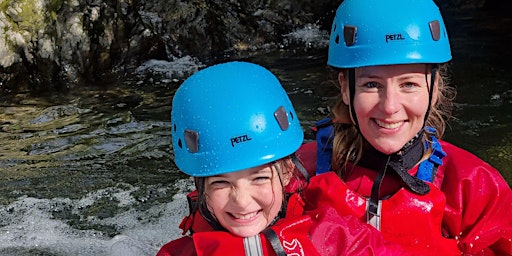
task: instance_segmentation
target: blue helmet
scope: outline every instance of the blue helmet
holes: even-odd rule
[[[442,17],[438,8],[432,0],[346,0],[338,7],[334,20],[330,37],[328,56],[328,65],[340,68],[353,68],[367,66],[417,63],[443,63],[451,60],[451,52],[446,29]]]
[[[299,148],[303,141],[303,132],[292,104],[277,78],[268,70],[258,65],[245,62],[229,62],[212,66],[195,73],[184,82],[175,93],[172,104],[171,120],[172,126],[172,143],[177,166],[186,174],[197,177],[211,176],[250,168],[269,163],[292,154]]]

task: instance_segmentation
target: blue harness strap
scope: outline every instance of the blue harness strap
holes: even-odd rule
[[[317,175],[331,170],[331,162],[333,146],[334,132],[334,128],[332,120],[328,117],[327,117],[316,122],[317,157],[316,172]],[[432,182],[437,172],[437,167],[443,164],[442,160],[446,155],[435,135],[435,129],[426,125],[425,131],[430,137],[432,149],[432,153],[429,158],[421,162],[416,177],[424,181]],[[424,145],[425,149],[429,149],[429,142],[427,140]]]
[[[435,130],[433,127],[425,126],[425,132],[430,136],[432,148],[432,153],[428,159],[426,159],[420,163],[417,175],[416,176],[422,180],[432,182],[437,172],[437,167],[443,164],[442,159],[447,155],[443,150],[439,142],[435,136]],[[429,145],[428,141],[425,141],[424,147],[428,150]]]
[[[316,131],[317,153],[316,175],[330,171],[331,167],[332,150],[333,146],[334,132],[334,128],[332,120],[328,117],[323,119],[316,122]]]

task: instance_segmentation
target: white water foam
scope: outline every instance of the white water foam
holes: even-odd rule
[[[284,35],[285,40],[285,44],[295,43],[299,42],[304,44],[305,48],[324,48],[328,46],[329,42],[329,32],[320,29],[319,25],[315,24],[308,24],[301,28],[300,28],[290,33]]]
[[[190,56],[184,56],[186,57],[179,58],[171,62],[163,60],[156,60],[152,59],[147,61],[138,67],[135,71],[137,74],[142,75],[148,73],[155,75],[160,75],[165,77],[168,79],[176,79],[177,76],[181,78],[186,77],[193,73],[197,72],[200,68],[205,66],[198,60]]]
[[[89,220],[93,223],[115,226],[121,233],[113,238],[105,236],[102,232],[95,230],[79,230],[72,227],[64,221],[55,218],[52,213],[66,207],[80,208],[94,200],[98,193],[89,194],[86,198],[75,200],[67,198],[39,199],[28,197],[23,197],[9,205],[0,207],[0,255],[63,255],[132,256],[138,256],[155,255],[159,248],[167,242],[181,236],[181,231],[178,227],[181,220],[188,212],[188,207],[186,201],[186,191],[191,190],[191,182],[183,179],[178,186],[182,191],[174,196],[173,201],[154,206],[144,211],[140,211],[132,209],[112,217],[99,220]],[[127,192],[113,195],[120,199],[120,204],[130,204],[131,199]]]

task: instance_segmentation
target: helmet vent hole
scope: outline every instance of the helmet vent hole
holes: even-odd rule
[[[289,113],[291,121],[292,120],[294,120],[294,116],[292,112],[290,111]]]
[[[182,143],[181,139],[178,139],[178,145],[181,149],[182,147]]]
[[[176,132],[177,128],[176,129],[176,124],[173,125],[174,132]]]
[[[288,129],[289,125],[287,114],[287,113],[284,107],[282,106],[280,106],[274,113],[274,117],[275,117],[281,129],[282,130],[284,131]]]
[[[191,130],[185,130],[184,133],[185,142],[190,153],[194,153],[198,151],[198,150],[199,144],[198,146],[199,135],[197,131]]]
[[[343,32],[344,33],[344,37],[345,45],[347,46],[351,46],[355,44],[355,39],[357,31],[357,27],[356,26],[346,25]]]
[[[340,38],[338,34],[335,38],[335,43],[338,44],[339,44],[339,38]]]
[[[434,20],[434,21],[429,22],[429,26],[432,37],[434,41],[438,41],[440,38],[440,25],[438,20]]]

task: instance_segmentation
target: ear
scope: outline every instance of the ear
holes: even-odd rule
[[[349,94],[349,90],[348,83],[345,79],[344,73],[343,72],[339,72],[338,75],[338,81],[340,86],[343,102],[348,106],[350,103]]]

